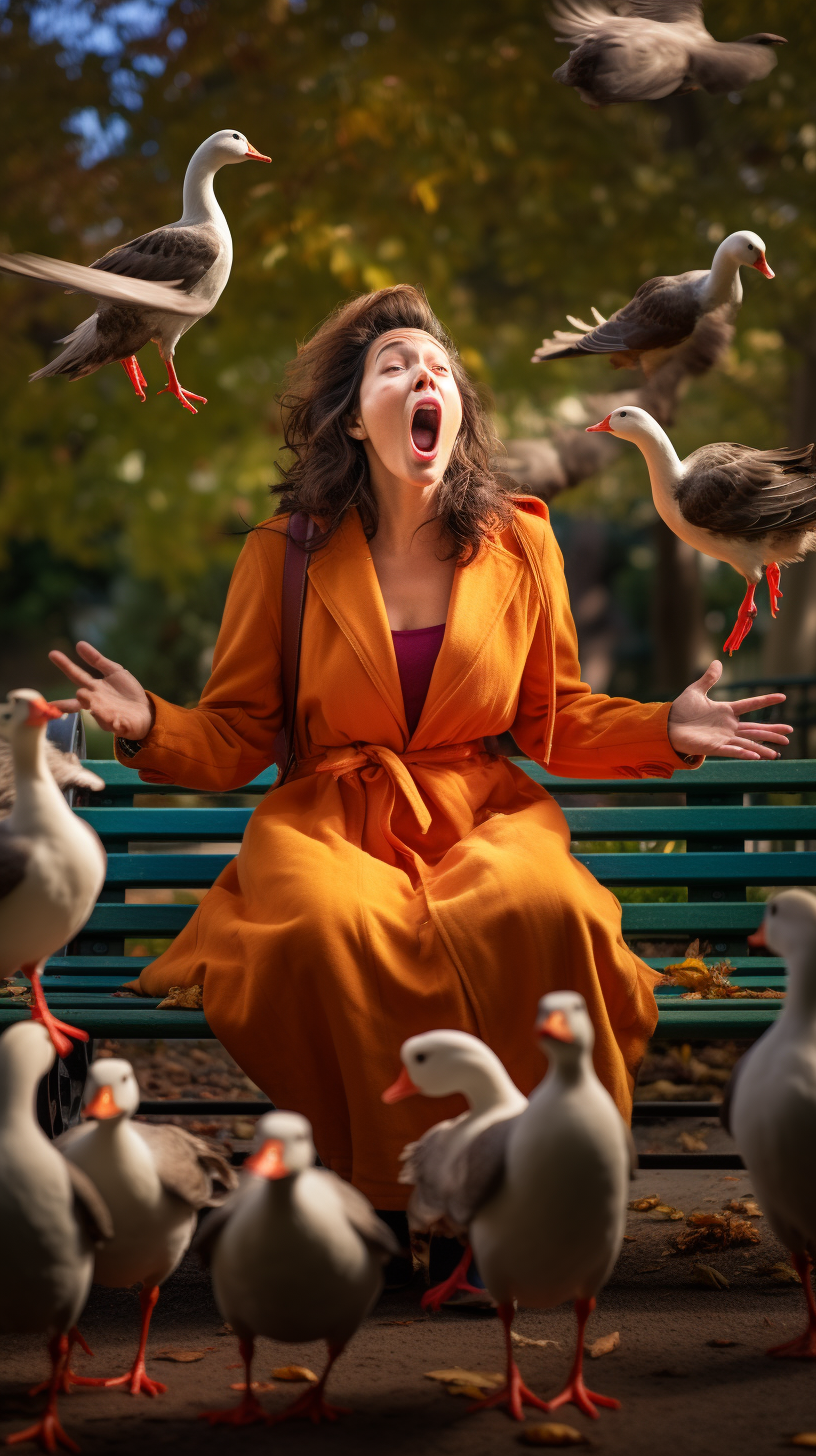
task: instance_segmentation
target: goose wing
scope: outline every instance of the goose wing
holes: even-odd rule
[[[157,283],[177,284],[183,292],[188,292],[199,283],[218,258],[222,245],[214,227],[207,224],[190,226],[163,226],[112,249],[91,265],[91,269]]]
[[[427,1229],[443,1220],[448,1212],[447,1202],[450,1168],[450,1137],[453,1129],[469,1115],[463,1112],[458,1118],[446,1120],[434,1126],[415,1142],[408,1144],[402,1152],[400,1159],[402,1165],[399,1177],[401,1183],[414,1186],[409,1206],[412,1227]]]
[[[702,7],[698,0],[612,0],[608,5],[601,0],[554,0],[549,9],[547,17],[551,26],[558,32],[557,41],[575,45],[596,34],[616,18],[630,18],[663,23],[689,23],[704,29]]]
[[[381,1254],[385,1258],[390,1258],[400,1253],[400,1246],[394,1233],[378,1216],[366,1197],[352,1185],[331,1171],[324,1169],[316,1170],[322,1178],[331,1181],[331,1186],[338,1199],[349,1222],[370,1249]]]
[[[110,1240],[114,1237],[114,1224],[108,1207],[95,1185],[85,1172],[68,1159],[64,1159],[72,1189],[75,1215],[84,1228],[91,1243],[97,1245]]]
[[[203,1140],[172,1125],[139,1123],[136,1130],[148,1145],[162,1185],[167,1192],[174,1194],[197,1210],[206,1207],[218,1207],[238,1185],[238,1176],[219,1154],[213,1152]]]
[[[702,447],[684,462],[684,474],[678,495],[680,510],[690,524],[731,538],[754,539],[778,531],[799,531],[816,521],[816,447],[809,445],[797,448],[761,451],[732,441]]]
[[[101,272],[97,263],[91,268],[40,255],[24,253],[16,254],[0,253],[0,270],[33,278],[45,283],[84,293],[119,304],[137,305],[148,309],[197,317],[207,310],[200,299],[190,298],[177,286],[178,278],[169,282],[149,281],[133,276],[118,276],[116,270],[105,269]]]
[[[730,43],[708,41],[692,50],[689,79],[712,94],[740,91],[751,83],[765,78],[776,67],[777,59],[773,46],[786,43],[783,37],[768,35]]]
[[[450,1199],[451,1215],[463,1228],[467,1228],[484,1204],[499,1191],[505,1176],[507,1141],[521,1112],[493,1123],[469,1143],[464,1150],[451,1178],[451,1183],[455,1190]]]
[[[9,833],[7,826],[0,825],[0,902],[9,895],[24,880],[28,861],[32,851],[31,841],[23,836]]]
[[[668,348],[681,343],[692,333],[700,313],[699,306],[691,284],[700,276],[696,272],[675,277],[660,276],[649,280],[640,286],[631,301],[604,323],[584,334],[556,333],[553,339],[545,340],[533,356],[533,362],[583,353],[605,354]]]

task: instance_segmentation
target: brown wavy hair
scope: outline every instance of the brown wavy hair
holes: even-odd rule
[[[485,536],[506,528],[515,512],[509,493],[513,483],[492,471],[491,458],[500,447],[491,422],[446,330],[435,316],[422,289],[401,283],[343,302],[300,349],[287,370],[285,391],[279,401],[283,414],[285,448],[292,452],[292,463],[282,468],[283,492],[277,514],[302,510],[322,519],[323,530],[313,542],[315,548],[328,542],[351,507],[357,507],[368,540],[377,532],[378,511],[363,443],[348,436],[345,426],[357,411],[367,352],[376,338],[399,327],[423,330],[445,349],[461,397],[463,421],[438,493],[438,513],[451,548],[449,554],[465,563],[474,559]]]

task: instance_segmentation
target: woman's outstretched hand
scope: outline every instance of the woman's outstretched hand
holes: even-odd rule
[[[741,716],[783,702],[786,694],[774,693],[732,702],[712,702],[706,696],[722,675],[722,664],[715,659],[701,678],[687,687],[672,704],[668,720],[668,737],[677,754],[696,757],[702,755],[746,759],[776,759],[779,755],[777,749],[765,745],[771,744],[786,746],[793,727],[783,724],[741,723]]]
[[[58,650],[50,651],[49,658],[76,686],[76,698],[58,700],[54,705],[66,712],[89,711],[102,729],[123,738],[139,741],[148,735],[153,723],[153,710],[149,699],[138,681],[122,666],[106,658],[91,644],[81,641],[76,644],[77,655],[101,676],[93,676]]]

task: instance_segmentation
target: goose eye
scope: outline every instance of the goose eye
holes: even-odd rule
[[[747,246],[749,251],[753,251],[755,246],[749,243]]]
[[[423,1063],[426,1061],[427,1057],[425,1053],[421,1053],[416,1055],[415,1060],[419,1063]]]
[[[621,418],[625,418],[627,414],[627,412],[626,411],[622,411],[621,410],[620,415]]]
[[[238,140],[240,139],[239,134],[234,133],[233,135],[233,139]]]

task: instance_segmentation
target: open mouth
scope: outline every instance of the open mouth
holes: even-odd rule
[[[438,404],[432,402],[419,404],[414,411],[411,422],[411,438],[416,453],[423,456],[432,456],[435,452],[438,439],[441,420],[441,412]]]

